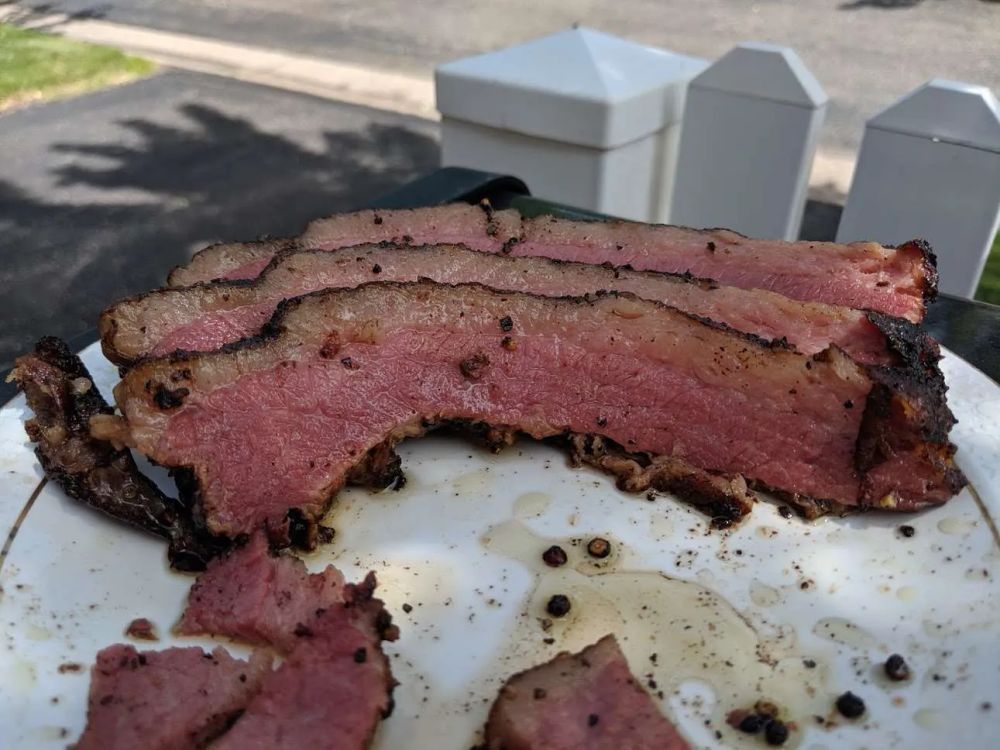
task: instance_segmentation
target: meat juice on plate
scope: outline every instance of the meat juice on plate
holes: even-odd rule
[[[599,559],[588,552],[588,539],[607,539],[607,534],[558,539],[538,536],[518,517],[487,531],[482,540],[488,550],[519,560],[536,574],[536,583],[508,642],[512,650],[531,650],[538,639],[552,639],[561,650],[575,651],[609,633],[615,633],[636,675],[666,709],[673,693],[691,680],[709,684],[716,700],[710,705],[691,705],[684,708],[700,719],[714,740],[730,743],[753,739],[727,726],[726,715],[733,710],[752,706],[764,696],[781,709],[781,719],[795,721],[829,712],[828,669],[823,662],[799,653],[789,632],[774,638],[762,638],[745,617],[717,593],[698,582],[669,577],[658,571],[624,569],[627,552],[621,540],[610,540],[612,553]],[[554,546],[566,551],[567,563],[556,568],[544,562],[540,552]],[[569,599],[568,612],[551,609],[552,597]],[[800,733],[792,731],[787,746],[795,747],[800,739]],[[672,716],[689,733],[692,727]]]

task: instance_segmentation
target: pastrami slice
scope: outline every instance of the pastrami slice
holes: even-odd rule
[[[301,247],[327,250],[383,241],[399,245],[462,244],[476,250],[555,259],[692,275],[739,288],[771,290],[790,298],[877,311],[920,323],[927,303],[937,294],[936,257],[925,242],[915,240],[893,248],[866,241],[847,244],[751,239],[722,228],[701,230],[623,221],[582,222],[545,216],[522,220],[517,211],[494,211],[487,206],[456,205],[397,211],[362,211],[314,221],[296,242]],[[171,286],[223,278],[250,279],[260,273],[270,256],[262,255],[260,246],[249,245],[243,257],[237,244],[206,249],[171,275]]]
[[[264,337],[221,352],[154,360],[136,367],[115,389],[123,418],[109,418],[91,427],[135,447],[163,465],[192,467],[199,480],[201,509],[211,530],[233,536],[281,521],[292,508],[315,520],[323,513],[332,495],[370,451],[443,422],[487,425],[504,433],[523,432],[533,437],[592,436],[620,450],[637,468],[664,457],[702,471],[736,474],[783,493],[816,512],[874,505],[863,476],[887,460],[921,461],[920,450],[892,454],[892,441],[879,441],[891,451],[859,467],[858,450],[864,430],[888,429],[902,447],[925,444],[924,408],[897,389],[892,395],[915,407],[902,423],[863,419],[875,382],[867,371],[833,348],[811,358],[626,294],[607,294],[594,299],[557,299],[497,291],[477,285],[369,284],[350,291],[326,291],[285,302]],[[919,488],[890,488],[902,510],[946,501],[955,488],[941,473],[952,466],[947,441],[937,447],[946,460],[934,467],[914,466],[912,472],[928,478]]]
[[[453,204],[428,209],[368,210],[339,214],[312,222],[301,238],[281,240],[213,245],[195,254],[189,262],[173,270],[167,280],[170,287],[184,286],[221,279],[250,279],[256,277],[278,252],[296,246],[330,249],[383,242],[406,246],[446,243],[461,244],[476,250],[499,252],[520,230],[520,215],[514,211],[494,211],[486,205]]]
[[[637,269],[691,274],[736,287],[766,289],[796,299],[878,311],[917,323],[923,319],[926,303],[937,295],[936,259],[928,244],[917,239],[894,248],[871,242],[841,243],[752,239],[726,229],[696,229],[622,221],[576,222],[545,216],[524,220],[520,241],[510,251],[518,255],[539,255],[557,259],[630,266]]]
[[[207,352],[259,332],[281,300],[325,288],[350,288],[372,281],[416,281],[423,278],[445,283],[478,282],[497,289],[528,292],[550,296],[580,296],[601,291],[629,292],[770,340],[786,340],[802,353],[813,354],[835,343],[857,361],[866,364],[891,364],[896,358],[884,332],[864,312],[837,306],[793,300],[772,292],[721,286],[713,282],[678,275],[621,269],[535,257],[516,257],[472,251],[458,246],[437,245],[414,248],[367,245],[333,251],[302,250],[278,255],[258,279],[154,291],[115,303],[102,314],[100,324],[104,353],[115,363],[128,366],[147,356],[162,356],[177,350]],[[899,320],[892,328],[893,342],[902,335],[917,352],[936,347],[923,334]]]
[[[505,683],[491,709],[486,729],[486,750],[649,750],[687,750],[690,746],[663,714],[631,673],[628,664],[612,634],[576,654],[562,653],[546,663],[515,675]]]
[[[276,648],[284,657],[280,666],[264,678],[257,694],[228,733],[215,743],[212,748],[325,748],[351,750],[367,747],[380,719],[390,712],[395,681],[380,642],[397,638],[397,631],[381,600],[375,597],[376,579],[371,573],[360,584],[345,584],[342,575],[332,566],[312,575],[300,559],[287,555],[271,555],[264,534],[257,534],[245,545],[212,562],[192,587],[188,604],[177,630],[183,634],[218,635]]]
[[[196,647],[140,652],[128,645],[117,644],[100,651],[92,671],[86,728],[75,746],[75,750],[187,750],[204,746],[227,729],[230,723],[244,710],[270,673],[271,657],[257,651],[246,661],[233,658],[220,646],[210,653]]]
[[[293,555],[271,555],[263,533],[254,536],[246,545],[212,561],[191,588],[186,608],[177,629],[181,634],[222,636],[258,645],[271,645],[287,651],[296,641],[296,632],[309,628],[318,610],[343,606],[348,595],[342,574],[331,565],[318,574],[310,574],[301,560]]]

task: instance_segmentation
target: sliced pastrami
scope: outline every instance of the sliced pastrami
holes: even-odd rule
[[[349,584],[346,604],[319,610],[309,625],[295,629],[295,640],[281,665],[265,679],[261,689],[229,732],[213,745],[213,750],[300,750],[305,747],[320,750],[362,750],[369,747],[380,720],[391,713],[394,679],[380,643],[383,638],[395,639],[395,632],[380,601],[371,596],[376,582],[370,573],[364,583],[356,587]]]
[[[833,347],[811,358],[626,294],[560,299],[499,292],[480,285],[371,284],[347,291],[324,291],[283,303],[265,336],[224,351],[149,361],[130,371],[115,390],[122,416],[92,420],[92,431],[135,447],[163,465],[190,467],[198,478],[199,505],[211,530],[231,536],[282,523],[291,509],[316,520],[351,473],[372,452],[442,422],[487,425],[502,433],[522,432],[537,438],[578,436],[578,445],[625,481],[650,470],[646,486],[697,491],[708,485],[691,474],[736,474],[783,493],[810,511],[877,506],[913,509],[946,501],[963,481],[951,458],[954,450],[944,437],[952,423],[941,392],[913,372],[897,373],[902,386],[881,381]],[[738,517],[750,504],[739,497],[700,497],[714,515]],[[873,393],[907,409],[866,414]],[[866,477],[888,463],[895,479],[880,477],[876,498]]]
[[[701,230],[623,221],[580,222],[546,216],[523,220],[516,212],[457,204],[448,206],[402,211],[363,211],[314,221],[297,243],[302,247],[328,250],[369,243],[388,242],[401,245],[462,244],[477,250],[675,273],[711,279],[725,285],[748,289],[766,289],[794,299],[873,310],[920,323],[927,303],[937,292],[936,260],[927,243],[915,240],[894,248],[864,241],[849,244],[752,239],[721,228]],[[235,245],[205,250],[171,276],[171,286],[221,278],[252,278],[261,272],[270,256],[251,244],[243,257]]]
[[[623,266],[628,264],[635,269],[687,273],[736,287],[766,289],[790,298],[874,310],[916,322],[923,320],[926,302],[936,296],[937,278],[935,257],[926,243],[914,240],[892,249],[873,242],[857,242],[848,244],[751,239],[725,229],[700,230],[622,221],[576,222],[546,216],[524,220],[520,240],[510,249],[513,254]]]
[[[670,723],[631,673],[628,664],[612,634],[576,654],[561,653],[549,662],[515,675],[506,682],[491,709],[486,729],[486,750],[647,750],[686,750],[689,746],[674,726]]]
[[[483,253],[446,245],[404,248],[369,245],[333,251],[299,251],[279,255],[258,279],[158,290],[117,302],[102,314],[100,324],[104,354],[115,363],[128,366],[145,357],[165,355],[177,350],[209,351],[248,336],[257,335],[281,300],[325,288],[351,288],[370,281],[415,281],[423,277],[446,283],[479,282],[494,288],[555,296],[577,296],[604,291],[626,291],[770,340],[786,340],[802,353],[813,354],[835,343],[857,361],[866,364],[892,364],[897,358],[885,333],[865,312],[826,304],[803,302],[762,290],[746,290],[682,276],[536,258]],[[935,345],[912,325],[898,321],[892,329],[893,337],[905,335],[915,349],[936,351]]]
[[[92,669],[86,728],[75,746],[75,750],[188,750],[203,747],[212,739],[222,734],[251,701],[270,672],[271,657],[256,651],[248,661],[235,659],[220,647],[209,653],[195,647],[140,652],[131,646],[118,644],[106,648],[99,653]]]
[[[318,610],[344,606],[345,584],[342,574],[331,565],[319,574],[310,574],[300,559],[290,555],[271,555],[264,534],[257,534],[244,546],[212,562],[192,587],[184,614],[177,628],[181,634],[219,635],[259,645],[272,645],[287,651],[296,641],[296,632],[309,628]]]
[[[309,574],[302,560],[288,555],[271,555],[264,534],[258,534],[243,546],[214,561],[193,585],[178,631],[185,634],[218,635],[274,647],[285,656],[280,667],[265,677],[260,690],[230,731],[211,747],[239,749],[321,748],[352,750],[367,747],[380,719],[391,711],[394,680],[380,642],[395,639],[398,632],[380,600],[374,597],[375,577],[370,573],[361,584],[345,584],[342,575],[331,565],[319,574]]]
[[[336,215],[311,223],[301,239],[270,242],[215,245],[200,251],[186,265],[175,268],[168,278],[169,286],[183,286],[220,279],[246,279],[256,277],[277,252],[292,246],[307,244],[314,247],[337,248],[363,244],[385,242],[403,246],[434,244],[461,244],[473,249],[492,252],[499,252],[506,242],[520,231],[520,215],[514,211],[493,211],[487,207],[453,204],[429,209],[366,210]]]

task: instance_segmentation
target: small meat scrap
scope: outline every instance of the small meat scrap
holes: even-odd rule
[[[125,636],[138,640],[155,641],[159,640],[155,627],[151,621],[146,618],[136,618],[130,622],[125,631]]]
[[[270,672],[271,657],[256,651],[248,661],[233,658],[220,646],[210,653],[196,647],[140,652],[131,646],[119,644],[101,650],[92,669],[86,726],[75,750],[182,750],[204,746],[227,729],[231,721],[243,711]]]
[[[630,671],[628,664],[613,635],[609,635],[578,653],[561,653],[551,661],[513,676],[504,685],[490,712],[485,732],[487,749],[550,750],[686,750],[690,746],[661,712]]]
[[[206,571],[198,577],[189,594],[188,603],[177,629],[179,633],[187,635],[221,635],[257,645],[273,645],[287,649],[295,644],[297,626],[307,627],[315,616],[316,610],[343,605],[346,585],[342,575],[332,566],[317,574],[310,574],[300,559],[290,555],[271,555],[265,534],[257,534],[244,546],[210,563]]]
[[[212,745],[213,750],[328,748],[338,750],[360,750],[367,747],[380,720],[391,712],[394,681],[381,641],[397,639],[398,631],[382,602],[374,596],[377,581],[371,572],[360,584],[345,583],[342,574],[331,566],[319,573],[311,574],[297,557],[271,554],[264,534],[257,534],[244,546],[213,562],[194,584],[179,629],[181,633],[222,635],[275,648],[283,657],[282,665],[265,676],[257,693],[230,729]]]

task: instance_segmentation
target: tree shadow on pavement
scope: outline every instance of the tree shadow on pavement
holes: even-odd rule
[[[58,143],[52,149],[74,157],[55,172],[61,187],[83,186],[88,203],[43,199],[0,180],[0,312],[5,324],[0,335],[0,370],[9,367],[14,356],[28,349],[41,334],[71,336],[94,326],[100,310],[118,298],[162,285],[169,268],[186,260],[194,249],[214,241],[298,234],[312,218],[358,207],[437,166],[440,152],[434,138],[395,124],[370,123],[359,129],[323,132],[321,148],[310,149],[283,136],[258,130],[251,122],[196,103],[179,109],[194,127],[170,127],[140,118],[119,123],[138,138],[123,139],[130,144]]]

